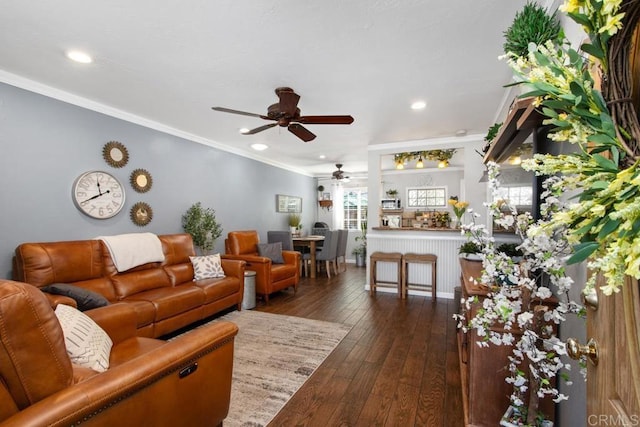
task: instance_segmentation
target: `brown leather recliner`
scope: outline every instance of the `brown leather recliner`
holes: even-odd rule
[[[101,373],[72,364],[67,354],[62,329],[45,295],[33,285],[0,279],[0,426],[55,426],[84,424],[94,426],[138,426],[142,425],[165,426],[184,426],[221,425],[228,412],[232,377],[233,347],[237,326],[229,322],[220,322],[194,330],[169,342],[136,336],[136,319],[133,307],[129,304],[119,303],[85,312],[108,333],[113,342],[108,370]]]
[[[226,253],[223,257],[229,259],[245,260],[246,264],[245,269],[256,272],[256,293],[264,298],[267,303],[271,293],[293,286],[295,294],[300,278],[300,253],[295,251],[282,251],[284,264],[273,264],[270,258],[259,256],[258,250],[259,236],[256,230],[248,230],[246,231],[233,231],[228,233],[228,237],[225,240],[225,249]]]

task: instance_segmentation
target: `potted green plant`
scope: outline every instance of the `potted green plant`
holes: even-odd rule
[[[523,251],[519,247],[519,243],[502,243],[496,248],[498,252],[504,253],[507,256],[511,258],[513,262],[518,262],[522,259],[523,255]]]
[[[366,264],[366,242],[367,226],[367,222],[363,221],[361,224],[361,234],[355,238],[356,243],[358,243],[356,247],[353,249],[352,254],[355,255],[356,267],[364,267]]]
[[[555,12],[549,15],[543,7],[532,1],[529,1],[520,12],[517,12],[511,25],[504,33],[504,42],[503,47],[505,54],[514,54],[521,57],[526,57],[529,52],[529,44],[541,45],[550,40],[555,41],[559,40],[563,35],[558,17]]]
[[[296,213],[291,213],[288,218],[288,222],[292,235],[298,235],[301,227],[301,215]]]
[[[215,241],[221,236],[223,230],[221,225],[217,221],[215,214],[215,210],[211,208],[204,208],[200,202],[196,202],[182,215],[182,224],[183,230],[191,235],[194,243],[194,246],[199,249],[201,253],[206,254],[214,248]]]
[[[480,262],[481,258],[478,254],[482,252],[482,249],[480,245],[473,241],[469,240],[462,244],[459,249],[459,254],[464,258],[470,260],[476,260]]]

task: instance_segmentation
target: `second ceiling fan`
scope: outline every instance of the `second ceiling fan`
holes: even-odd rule
[[[300,116],[300,110],[297,106],[300,96],[295,93],[293,89],[286,87],[280,87],[275,89],[275,93],[279,98],[279,102],[269,106],[265,115],[235,110],[223,107],[212,107],[213,110],[218,111],[249,116],[256,117],[276,122],[261,126],[244,133],[249,135],[257,133],[276,126],[287,127],[287,129],[303,141],[308,142],[314,139],[317,136],[301,125],[304,124],[351,124],[354,120],[352,116],[348,115],[332,115]]]

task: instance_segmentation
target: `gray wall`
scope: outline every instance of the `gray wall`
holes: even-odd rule
[[[0,278],[10,278],[13,252],[19,243],[30,242],[88,239],[101,235],[141,232],[161,234],[181,232],[181,216],[190,205],[200,200],[204,206],[214,208],[225,237],[228,231],[244,229],[257,229],[265,242],[267,230],[288,229],[287,214],[275,212],[275,194],[299,195],[303,200],[303,223],[313,223],[316,213],[316,187],[314,179],[233,154],[7,85],[0,83],[0,175],[2,186],[0,193]],[[116,217],[105,220],[91,219],[78,211],[71,200],[71,187],[76,177],[88,170],[105,170],[115,175],[126,187],[126,205]],[[102,147],[110,140],[120,141],[128,148],[129,163],[121,169],[112,168],[102,159]],[[130,221],[129,210],[138,201],[148,202],[153,210],[153,221],[145,227],[138,227]],[[152,175],[153,185],[150,191],[142,194],[134,191],[129,184],[129,175],[136,168],[146,169]],[[216,242],[216,251],[224,252],[224,243],[222,238]]]

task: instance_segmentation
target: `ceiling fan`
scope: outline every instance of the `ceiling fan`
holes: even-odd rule
[[[337,170],[332,173],[332,179],[341,180],[349,179],[349,176],[345,176],[345,171],[344,171],[341,169],[343,165],[341,164],[336,164]]]
[[[279,102],[269,106],[267,110],[267,115],[245,112],[222,107],[212,107],[213,110],[218,111],[261,118],[265,120],[270,120],[275,122],[255,128],[244,133],[250,135],[266,130],[277,125],[289,128],[287,129],[306,143],[314,139],[317,136],[301,125],[304,124],[351,124],[354,120],[352,116],[348,115],[334,115],[300,116],[300,110],[297,106],[300,96],[295,93],[293,89],[286,87],[280,87],[275,89],[275,93],[279,98]]]

